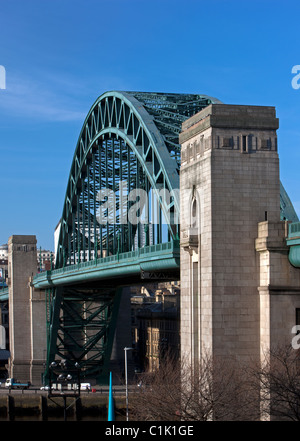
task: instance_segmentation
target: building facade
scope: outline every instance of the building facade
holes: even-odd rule
[[[180,352],[180,287],[178,282],[156,283],[150,287],[144,286],[139,288],[140,294],[138,293],[131,298],[132,328],[132,339],[134,350],[134,354],[135,364],[139,371],[146,371],[153,372],[159,368],[161,361],[167,355],[179,360]]]

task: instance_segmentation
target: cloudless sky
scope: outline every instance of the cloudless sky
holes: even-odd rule
[[[11,234],[35,234],[40,247],[54,250],[54,230],[60,218],[71,164],[78,136],[87,113],[98,96],[110,90],[188,93],[201,93],[215,97],[228,104],[242,104],[275,106],[280,125],[278,136],[281,180],[299,216],[300,210],[300,89],[292,88],[292,66],[300,64],[299,18],[300,14],[300,2],[285,0],[205,0],[0,0],[0,64],[6,69],[6,88],[0,91],[0,245],[6,243]]]

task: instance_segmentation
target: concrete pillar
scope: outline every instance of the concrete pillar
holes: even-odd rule
[[[37,299],[37,294],[33,295],[30,286],[29,278],[37,273],[37,249],[36,245],[37,241],[35,236],[14,235],[9,238],[8,245],[8,269],[9,303],[9,336],[10,338],[9,347],[11,355],[9,366],[9,375],[21,381],[29,381],[34,382],[32,376],[32,366],[34,362],[36,354],[36,349],[40,344],[44,345],[38,348],[39,353],[45,346],[42,336],[45,336],[45,311],[44,302],[41,298]]]
[[[46,323],[45,291],[41,290],[36,290],[31,286],[30,293],[30,312],[31,334],[31,364],[30,379],[31,383],[37,385],[42,383],[42,374],[45,370],[45,365],[47,354],[47,346]]]
[[[274,108],[270,107],[212,104],[184,123],[180,137],[182,160],[180,174],[181,276],[181,354],[193,364],[205,353],[224,357],[229,356],[243,361],[259,359],[260,337],[259,264],[255,246],[258,223],[267,220],[274,222],[280,221],[280,187],[276,129],[278,124]],[[197,210],[196,222],[194,204]]]

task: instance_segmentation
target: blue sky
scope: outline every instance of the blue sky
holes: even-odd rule
[[[207,94],[218,98],[226,104],[274,105],[281,123],[278,132],[281,179],[299,215],[300,211],[300,90],[292,88],[292,66],[300,64],[299,25],[300,3],[296,1],[262,0],[243,1],[227,0],[150,0],[2,0],[0,7],[0,64],[6,69],[6,89],[0,89],[0,244],[6,243],[11,234],[36,234],[40,247],[54,249],[53,232],[61,214],[70,167],[78,136],[86,114],[97,97],[109,90],[126,90]]]

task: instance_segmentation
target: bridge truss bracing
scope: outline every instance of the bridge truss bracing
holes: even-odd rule
[[[178,138],[182,122],[188,117],[215,101],[208,97],[197,95],[111,92],[103,95],[98,99],[90,111],[84,123],[73,159],[61,223],[61,230],[57,258],[57,267],[68,265],[95,258],[96,254],[101,257],[119,252],[131,251],[146,244],[155,244],[178,236],[178,222],[171,221],[179,212],[178,190],[179,186],[180,149]],[[147,201],[143,200],[140,206],[141,221],[138,226],[129,221],[127,214],[135,203],[137,190],[143,190],[147,196]],[[105,220],[104,211],[111,201],[115,209],[109,211]],[[165,190],[171,197],[162,201],[161,192]],[[131,200],[126,198],[131,194]]]
[[[151,93],[141,92],[120,92],[115,91],[102,94],[92,106],[83,124],[73,157],[60,224],[60,230],[56,253],[56,269],[48,274],[45,283],[47,287],[48,355],[47,366],[58,356],[79,362],[84,376],[105,374],[110,353],[120,298],[120,282],[106,282],[106,286],[92,283],[83,271],[85,263],[89,265],[91,261],[105,263],[111,256],[122,255],[124,259],[141,249],[153,251],[154,247],[164,243],[178,243],[179,233],[179,193],[180,147],[178,138],[183,121],[212,103],[219,103],[217,99],[204,95]],[[54,285],[51,277],[62,271],[73,270],[78,264],[78,273],[75,285],[69,282]],[[285,193],[281,193],[282,217],[287,207],[291,206]],[[139,219],[135,224],[129,216],[130,211]],[[37,279],[37,285],[42,282]]]

